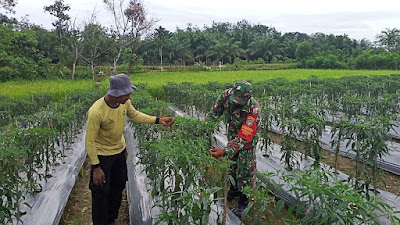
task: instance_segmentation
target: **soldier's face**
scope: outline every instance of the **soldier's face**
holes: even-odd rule
[[[233,101],[233,103],[235,106],[236,107],[242,107],[247,104],[248,98],[247,100],[243,100],[239,102]]]

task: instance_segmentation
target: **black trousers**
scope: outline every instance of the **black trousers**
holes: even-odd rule
[[[122,198],[122,193],[125,187],[127,179],[126,151],[125,148],[121,153],[115,155],[107,156],[98,156],[100,162],[100,166],[104,173],[106,182],[102,187],[96,186],[93,182],[93,168],[91,171],[91,175],[90,179],[89,188],[92,194],[92,217],[93,225],[105,225],[114,222],[118,217],[119,209],[121,204]]]

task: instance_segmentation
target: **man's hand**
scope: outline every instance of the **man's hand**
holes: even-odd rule
[[[93,172],[93,183],[97,186],[102,187],[105,182],[106,184],[105,175],[103,171],[100,167],[96,168],[95,168]]]
[[[162,117],[160,118],[159,119],[159,123],[165,126],[170,127],[173,123],[173,117]]]
[[[217,148],[213,148],[209,150],[210,155],[216,158],[218,158],[224,155],[224,153],[223,149]]]

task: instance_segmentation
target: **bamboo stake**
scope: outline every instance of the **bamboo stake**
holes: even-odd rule
[[[340,137],[338,133],[338,141],[335,152],[335,164],[334,169],[335,167],[334,173],[337,174],[338,174],[337,170],[339,166],[339,162],[338,160],[340,148]],[[343,118],[341,115],[340,119],[340,123],[341,123]],[[339,132],[340,134],[340,129]]]
[[[309,131],[306,131],[306,135],[304,143],[307,145],[307,143],[309,136]],[[308,157],[308,151],[309,150],[305,149],[305,153],[304,156],[305,154],[305,159],[309,158]]]
[[[358,183],[360,179],[361,174],[360,173],[359,168],[361,161],[360,163],[359,154],[361,146],[360,141],[358,139],[358,135],[356,135],[356,141],[357,139],[356,146],[356,152],[357,150],[356,157],[356,185],[358,188]]]
[[[253,215],[252,220],[254,223],[256,216],[257,216],[255,206],[256,208],[255,201],[255,195],[256,189],[255,191],[256,185],[256,180],[257,168],[255,167],[253,175],[253,180],[252,185],[253,193],[252,200],[254,201],[253,204],[252,209]]]
[[[222,225],[226,225],[227,215],[227,207],[228,203],[227,199],[228,191],[228,173],[226,170],[224,178],[224,205],[223,220]]]
[[[372,171],[373,179],[374,193],[376,196],[377,192],[377,173],[376,175],[377,167],[377,153],[376,151],[378,150],[375,150],[374,153],[374,161]],[[378,117],[375,118],[376,125],[378,125]]]

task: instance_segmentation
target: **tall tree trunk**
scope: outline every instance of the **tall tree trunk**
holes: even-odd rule
[[[79,48],[75,47],[75,56],[73,64],[72,69],[71,79],[74,80],[75,78],[76,65],[78,58],[78,49]]]
[[[133,73],[133,67],[135,63],[136,59],[135,61],[136,56],[135,58],[135,52],[132,48],[131,50],[129,62],[128,72],[131,73],[129,74]]]
[[[91,67],[92,79],[95,80],[95,75],[94,72],[95,74],[94,68],[94,64],[92,60],[90,64]]]
[[[137,58],[136,54],[135,54],[138,47],[139,40],[137,36],[136,39],[132,42],[131,49],[130,57],[129,62],[129,66],[128,71],[129,73],[133,73],[134,71],[134,67],[137,63]]]
[[[160,60],[161,71],[165,71],[163,69],[163,61],[162,48],[164,47],[160,46],[159,50]]]
[[[122,53],[123,48],[121,47],[119,50],[119,51],[116,57],[114,57],[113,68],[112,72],[111,70],[111,75],[115,75],[113,74],[117,71],[116,70],[117,63]]]

